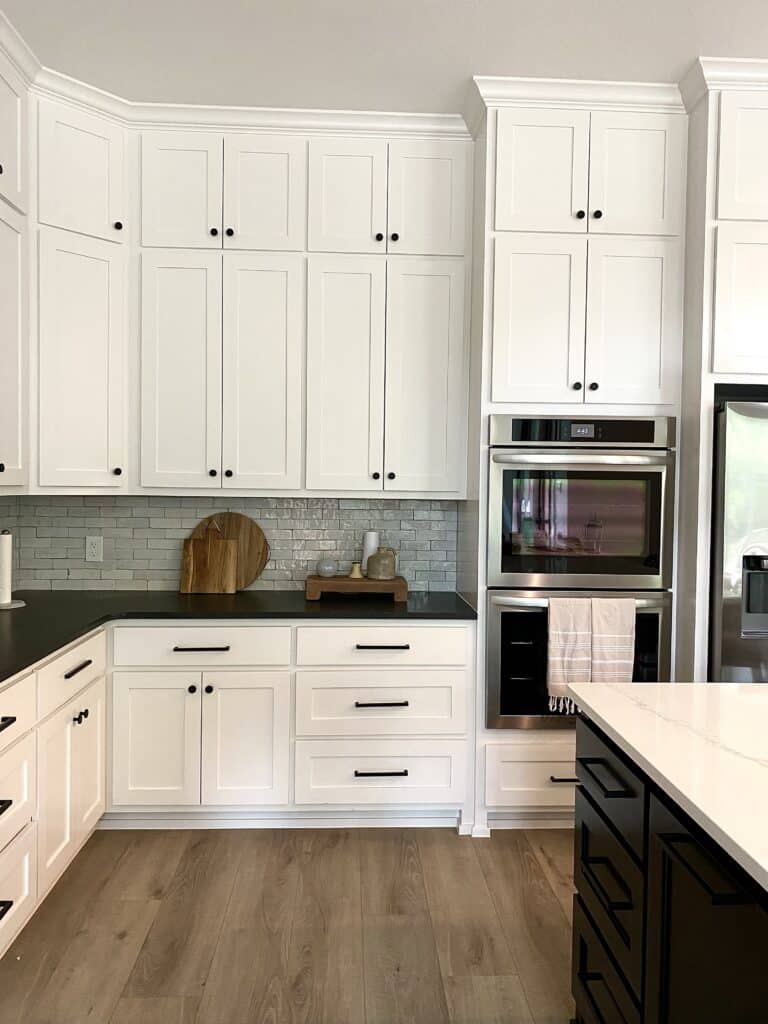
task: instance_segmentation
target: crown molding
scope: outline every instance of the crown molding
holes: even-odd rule
[[[21,36],[0,9],[0,50],[9,60],[27,84],[31,83],[39,71],[41,66],[37,58]]]
[[[681,79],[680,90],[687,109],[692,110],[709,91],[751,90],[755,91],[768,90],[768,60],[747,58],[721,58],[699,57]]]
[[[522,106],[557,106],[569,108],[618,109],[670,113],[684,113],[685,109],[678,85],[673,83],[641,83],[558,79],[475,76],[473,82],[486,107]]]

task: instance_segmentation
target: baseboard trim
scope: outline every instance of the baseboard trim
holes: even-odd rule
[[[359,828],[457,828],[460,814],[443,812],[432,814],[420,812],[411,816],[406,813],[388,814],[359,812],[343,814],[332,812],[326,814],[301,812],[277,814],[261,813],[183,813],[111,812],[104,815],[97,826],[99,830],[138,829],[142,830],[161,829],[336,829]]]

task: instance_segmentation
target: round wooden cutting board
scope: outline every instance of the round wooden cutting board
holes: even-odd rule
[[[257,523],[248,516],[235,512],[221,512],[200,521],[189,537],[199,538],[204,536],[210,524],[216,524],[223,540],[237,540],[238,550],[236,570],[236,587],[238,591],[245,589],[261,575],[269,558],[269,546],[263,531]]]

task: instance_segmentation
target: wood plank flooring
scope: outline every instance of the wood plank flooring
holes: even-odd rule
[[[451,830],[379,830],[300,831],[97,831],[0,963],[0,1024],[566,1024],[574,1012],[570,996],[571,833],[566,831],[498,831],[489,839],[460,838]]]

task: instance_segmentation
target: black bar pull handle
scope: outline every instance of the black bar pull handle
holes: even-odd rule
[[[0,921],[5,917],[12,907],[15,901],[11,900],[0,900]]]
[[[410,644],[361,644],[359,643],[355,645],[357,650],[410,650]]]
[[[582,867],[598,897],[609,910],[615,912],[631,910],[634,906],[631,891],[621,877],[612,863],[607,857],[582,855]]]
[[[355,708],[392,708],[409,707],[409,700],[401,700],[399,701],[375,701],[369,702],[355,701]]]
[[[0,802],[0,817],[11,807],[13,803],[13,799],[2,799]]]
[[[635,791],[629,787],[605,759],[588,757],[576,757],[577,764],[582,765],[586,772],[596,783],[605,799],[635,797]],[[618,786],[612,784],[618,782]]]
[[[666,848],[669,854],[685,869],[708,895],[713,905],[727,905],[736,906],[751,903],[751,898],[738,883],[725,872],[692,837],[686,834],[659,834],[658,838]]]
[[[185,646],[177,645],[173,647],[173,653],[191,653],[214,652],[227,652],[231,650],[230,645],[215,646]]]
[[[17,721],[17,716],[2,716],[0,719],[0,732],[1,732],[10,727]]]
[[[353,775],[357,778],[393,777],[407,777],[409,773],[407,769],[402,770],[382,771],[361,771],[355,770]]]
[[[550,775],[550,782],[557,784],[579,784],[579,779],[575,777],[561,777]]]
[[[64,674],[64,679],[68,680],[72,678],[88,667],[93,663],[93,659],[87,659],[71,670]]]

